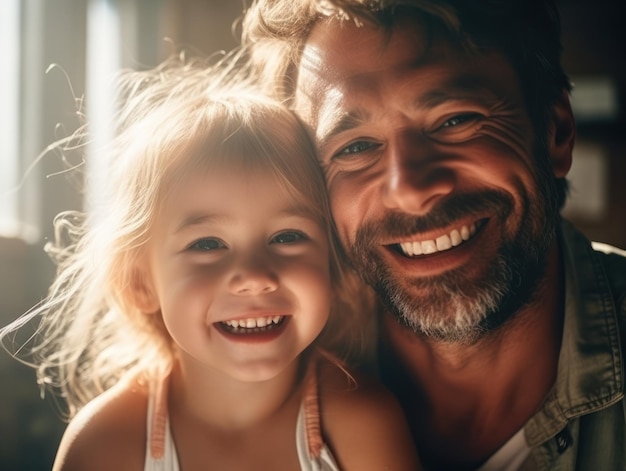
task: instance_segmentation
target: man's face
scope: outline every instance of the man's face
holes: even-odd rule
[[[389,35],[372,25],[357,26],[351,22],[323,21],[315,26],[304,48],[297,84],[296,111],[313,129],[328,183],[334,218],[342,241],[359,273],[374,287],[402,323],[421,333],[445,340],[469,340],[498,325],[530,299],[545,266],[545,259],[557,219],[554,209],[548,215],[544,203],[551,182],[549,157],[534,157],[547,151],[535,147],[535,137],[516,74],[502,55],[494,52],[468,58],[437,35],[426,37],[424,25],[415,19],[399,19]],[[539,176],[538,160],[544,162],[543,177]]]

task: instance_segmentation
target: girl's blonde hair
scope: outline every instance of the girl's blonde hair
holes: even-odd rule
[[[149,71],[124,71],[116,81],[121,104],[117,118],[117,134],[107,149],[109,173],[106,178],[107,189],[102,210],[87,215],[71,212],[62,213],[55,219],[56,241],[47,247],[58,265],[57,276],[45,300],[0,332],[4,342],[8,333],[34,321],[39,323],[27,347],[32,356],[23,361],[37,368],[38,381],[60,393],[66,402],[70,418],[90,400],[113,385],[127,373],[164,374],[171,367],[173,356],[170,340],[159,315],[141,312],[141,255],[150,235],[155,216],[173,181],[183,170],[216,159],[235,159],[246,166],[270,171],[287,193],[304,203],[326,229],[330,243],[330,268],[336,302],[327,325],[318,340],[323,347],[344,358],[358,352],[369,313],[361,313],[369,304],[372,295],[344,265],[344,259],[337,243],[326,194],[325,180],[308,134],[296,116],[282,105],[260,94],[249,83],[234,76],[223,63],[210,66],[200,60],[188,61],[178,56]]]

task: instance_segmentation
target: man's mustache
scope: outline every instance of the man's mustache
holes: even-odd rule
[[[356,233],[355,246],[366,246],[379,239],[392,240],[406,238],[418,233],[447,228],[456,221],[470,214],[484,213],[495,214],[501,220],[506,218],[511,212],[514,205],[513,198],[508,194],[501,191],[489,190],[475,193],[450,196],[431,209],[428,214],[420,216],[409,215],[404,213],[392,212],[375,221],[368,221],[363,224]]]

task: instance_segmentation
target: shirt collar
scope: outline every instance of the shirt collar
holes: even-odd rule
[[[564,220],[561,235],[561,250],[565,275],[565,313],[563,333],[556,382],[540,411],[531,418],[525,427],[527,441],[531,447],[546,441],[562,430],[570,419],[605,408],[622,399],[623,395],[623,368],[616,308],[614,304],[607,276],[602,265],[600,255],[594,251],[589,241]]]

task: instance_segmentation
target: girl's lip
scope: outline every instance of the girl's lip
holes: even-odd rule
[[[229,302],[229,306],[214,306],[209,313],[209,322],[216,324],[220,322],[225,323],[233,323],[250,319],[266,319],[288,315],[291,308],[282,302],[279,306],[267,306],[263,307],[259,306],[239,305]]]
[[[290,320],[290,316],[282,315],[278,323],[272,323],[266,326],[249,328],[243,327],[234,327],[224,322],[216,322],[213,325],[218,332],[229,340],[234,342],[249,343],[255,343],[268,342],[277,338],[283,333]]]
[[[222,325],[223,323],[227,329],[235,332],[240,329],[246,331],[243,329],[248,329],[268,327],[278,324],[284,320],[284,314],[270,313],[264,313],[260,314],[256,313],[245,316],[241,316],[236,318],[219,321]]]

